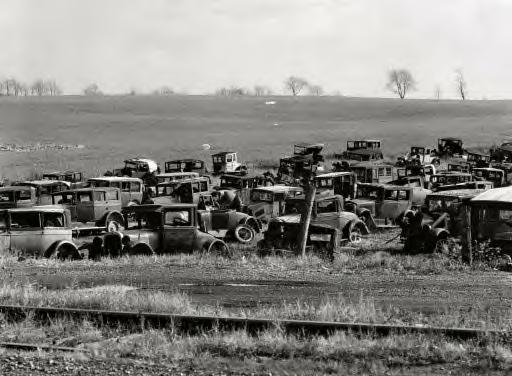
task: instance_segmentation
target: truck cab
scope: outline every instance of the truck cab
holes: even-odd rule
[[[217,153],[212,155],[213,169],[213,173],[217,175],[222,174],[230,173],[245,174],[247,171],[247,167],[243,165],[238,161],[238,157],[236,152],[229,151]]]
[[[0,187],[0,209],[16,208],[31,207],[37,205],[37,201],[36,192],[35,188],[28,186],[13,186],[9,187]]]

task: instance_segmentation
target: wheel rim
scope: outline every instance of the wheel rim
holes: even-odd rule
[[[360,243],[361,241],[361,232],[357,229],[358,230],[353,230],[350,234],[349,239],[351,243]]]
[[[108,223],[107,228],[107,232],[115,232],[119,231],[120,226],[119,225],[116,221],[112,221]]]
[[[239,228],[237,232],[239,237],[244,241],[248,241],[252,240],[253,236],[253,234],[251,230],[248,228],[242,227],[240,228]]]

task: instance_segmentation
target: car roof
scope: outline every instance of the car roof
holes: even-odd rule
[[[102,176],[102,177],[89,178],[88,181],[101,181],[116,182],[127,181],[134,182],[138,182],[142,183],[142,180],[138,178],[128,177],[107,176]]]
[[[198,206],[195,204],[184,204],[180,203],[178,204],[146,204],[129,206],[122,208],[123,212],[152,212],[150,211],[157,212],[164,211],[165,209],[176,208],[188,209],[192,208],[196,208]]]
[[[17,191],[26,191],[33,190],[35,189],[31,186],[25,185],[27,186],[20,185],[22,186],[12,186],[0,187],[0,192]]]
[[[75,192],[82,192],[99,191],[103,191],[107,192],[112,191],[120,191],[120,189],[119,188],[111,187],[85,187],[87,188],[82,188],[72,189],[60,192],[53,193],[53,195],[66,194],[72,193]]]
[[[304,190],[300,187],[291,186],[283,185],[276,185],[272,186],[267,186],[254,188],[253,191],[259,190],[257,191],[277,192],[297,191],[301,191]]]
[[[242,175],[228,174],[224,174],[220,176],[221,180],[223,178],[231,178],[241,180],[249,180],[257,178],[263,178],[263,176],[261,175]]]
[[[471,200],[471,202],[478,203],[482,203],[486,202],[493,203],[512,203],[512,187],[504,187],[491,189],[483,192],[478,195]]]
[[[325,145],[322,143],[313,143],[302,142],[294,144],[294,147],[317,148],[323,148]]]
[[[221,156],[229,154],[235,153],[237,152],[229,151],[221,151],[223,152],[219,152],[212,155],[213,156]]]
[[[66,181],[58,180],[52,180],[44,179],[42,180],[37,180],[25,181],[18,183],[21,185],[29,185],[34,186],[57,185],[61,183],[65,185],[70,186],[70,183]]]
[[[500,172],[504,173],[504,171],[502,169],[490,167],[479,167],[477,168],[473,168],[473,171],[478,170],[484,170],[489,171]]]
[[[440,140],[453,141],[462,141],[462,139],[455,137],[442,137],[444,138],[440,138]]]
[[[433,177],[440,176],[472,176],[472,174],[470,173],[458,171],[440,171],[437,173],[432,175]]]
[[[381,140],[375,139],[351,139],[347,140],[347,142],[381,142]]]
[[[445,191],[435,192],[428,194],[427,197],[435,197],[442,196],[457,197],[464,198],[469,197],[473,197],[483,192],[479,189],[455,189],[453,190],[449,190]]]
[[[359,149],[347,151],[347,154],[364,155],[370,155],[382,153],[380,149],[376,148],[377,149]]]
[[[156,175],[157,179],[159,177],[170,177],[187,176],[194,176],[199,177],[199,173],[195,172],[172,172],[170,173],[163,173]]]
[[[357,168],[382,167],[396,167],[392,163],[382,160],[378,160],[376,161],[360,161],[350,166],[350,168]]]
[[[63,175],[70,174],[81,173],[80,171],[72,170],[68,170],[64,171],[59,171],[47,172],[42,175]]]
[[[67,209],[63,208],[62,206],[52,205],[47,205],[45,206],[35,206],[27,208],[21,208],[5,209],[11,212],[43,212],[60,213],[64,213]]]
[[[174,184],[179,185],[185,183],[194,182],[205,181],[209,181],[209,179],[207,177],[203,176],[196,176],[198,177],[194,177],[180,180],[161,182],[163,183],[158,183],[157,186],[161,186],[174,185]]]
[[[339,195],[325,194],[317,194],[319,195],[315,195],[314,201],[316,202],[334,198],[339,198],[343,199],[343,196]],[[287,199],[287,201],[303,201],[305,200],[305,196],[306,195],[303,194],[293,197]]]
[[[185,159],[179,159],[167,161],[164,163],[173,163],[190,162],[199,162],[204,163],[204,161],[199,159],[187,158],[183,158]]]
[[[332,172],[316,175],[316,178],[329,178],[333,177],[350,175],[354,175],[354,172],[350,171],[341,171],[337,172]]]
[[[388,189],[407,190],[413,190],[413,187],[402,186],[383,183],[358,183],[358,188],[359,186],[366,187],[372,187]]]

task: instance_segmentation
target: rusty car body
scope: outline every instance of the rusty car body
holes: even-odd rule
[[[38,200],[37,200],[35,187],[27,186],[9,186],[5,187],[0,187],[0,209],[16,208],[31,207],[37,205]]]
[[[121,192],[121,199],[122,207],[133,205],[138,205],[142,203],[144,196],[144,185],[142,180],[138,178],[128,177],[102,176],[104,177],[99,177],[88,179],[88,186],[102,188],[118,188]]]

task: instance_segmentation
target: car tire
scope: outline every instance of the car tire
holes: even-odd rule
[[[139,243],[132,247],[130,251],[130,255],[146,256],[150,256],[155,254],[154,250],[147,244],[143,243]]]
[[[234,232],[234,236],[237,241],[241,243],[245,244],[249,243],[253,241],[255,237],[255,233],[252,227],[246,224],[240,224],[235,228]]]
[[[361,242],[362,238],[362,234],[361,230],[357,227],[355,227],[350,231],[349,235],[349,239],[350,243],[354,244],[358,244]]]
[[[79,252],[77,248],[71,244],[64,243],[66,244],[62,244],[55,248],[55,249],[50,255],[46,256],[51,259],[66,260],[77,260],[82,259],[82,257]]]
[[[224,242],[217,240],[210,244],[205,246],[203,251],[207,254],[213,256],[217,256],[229,258],[232,257],[232,252],[230,249]]]
[[[106,228],[106,232],[119,232],[122,228],[121,224],[117,221],[115,220],[112,220],[108,221],[105,227]]]

